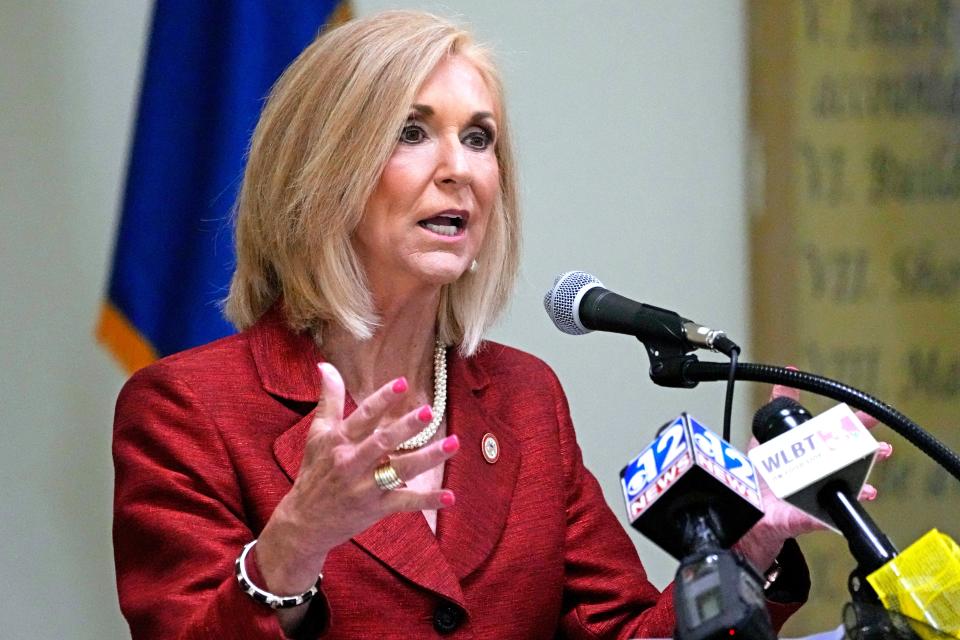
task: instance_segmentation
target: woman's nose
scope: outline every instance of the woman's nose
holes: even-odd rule
[[[438,184],[451,185],[465,185],[470,183],[472,178],[471,169],[467,152],[459,138],[452,136],[440,144],[436,179]]]

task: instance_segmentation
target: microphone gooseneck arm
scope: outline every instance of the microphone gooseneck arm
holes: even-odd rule
[[[922,451],[960,481],[960,457],[954,452],[909,418],[886,403],[858,389],[835,380],[807,372],[769,365],[739,362],[734,374],[737,380],[780,384],[807,391],[845,403],[870,415],[890,427]],[[701,362],[691,353],[676,357],[656,357],[647,349],[651,362],[650,376],[654,382],[663,386],[693,388],[700,382],[713,381],[726,381],[731,366],[727,363]]]

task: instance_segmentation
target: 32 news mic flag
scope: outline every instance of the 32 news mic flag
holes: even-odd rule
[[[233,329],[221,315],[219,301],[225,296],[234,262],[230,216],[242,174],[245,152],[268,91],[284,69],[324,26],[348,20],[351,6],[344,0],[203,0],[159,0],[155,3],[109,288],[95,333],[130,373],[160,357],[233,333]]]

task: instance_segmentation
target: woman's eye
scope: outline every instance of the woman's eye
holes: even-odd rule
[[[493,142],[493,137],[490,132],[482,128],[470,128],[463,138],[463,142],[472,148],[479,150],[487,149]]]
[[[407,124],[402,128],[400,135],[400,142],[407,144],[415,144],[423,141],[426,137],[425,132],[421,126],[417,124]]]

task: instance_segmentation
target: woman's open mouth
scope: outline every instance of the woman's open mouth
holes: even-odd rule
[[[445,236],[450,237],[461,235],[466,227],[468,217],[465,213],[457,212],[444,212],[437,215],[418,222],[418,225],[434,233]]]

